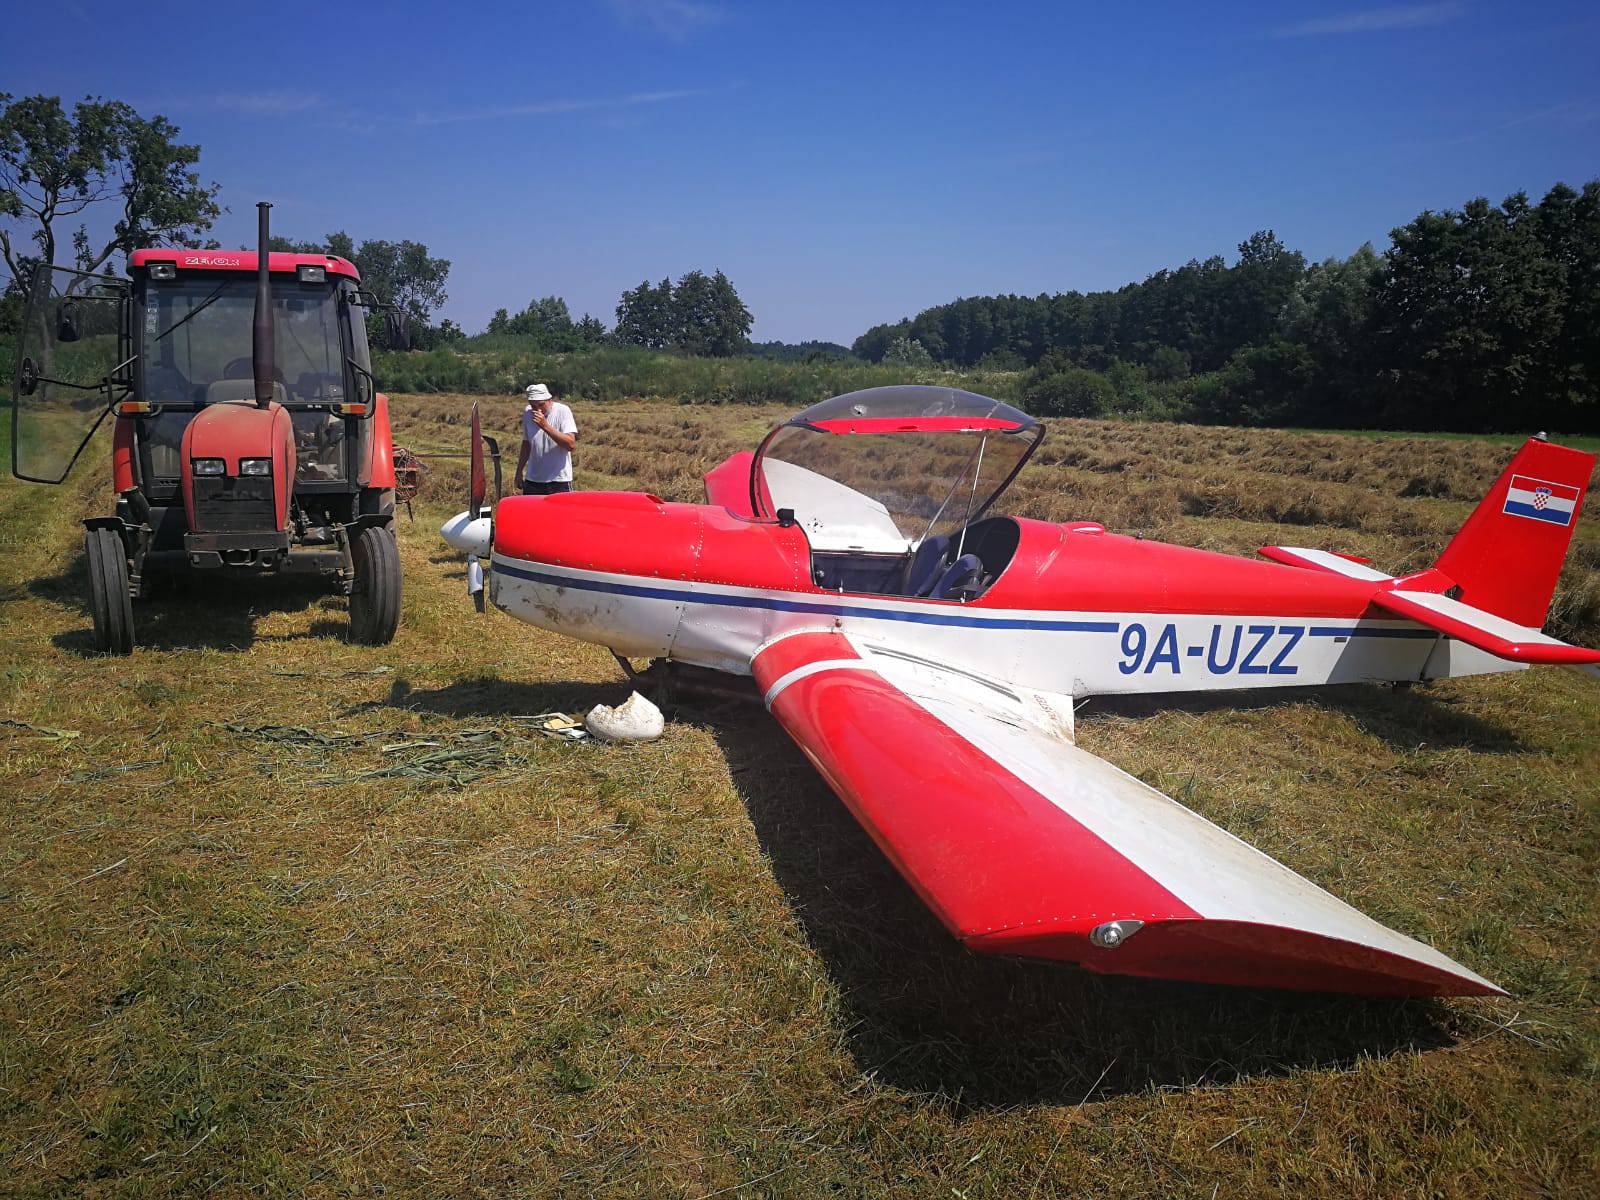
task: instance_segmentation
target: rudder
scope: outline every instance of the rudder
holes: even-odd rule
[[[1460,601],[1534,630],[1543,626],[1576,525],[1596,459],[1593,455],[1530,437],[1514,457],[1440,557],[1435,567],[1460,587]]]

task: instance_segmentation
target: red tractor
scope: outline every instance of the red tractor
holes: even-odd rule
[[[113,514],[86,519],[85,553],[96,650],[126,655],[134,646],[133,605],[162,574],[213,569],[238,574],[309,573],[325,577],[350,597],[351,637],[370,645],[390,642],[400,619],[401,573],[394,528],[395,470],[387,398],[377,391],[371,368],[365,313],[382,309],[391,339],[403,338],[401,317],[364,290],[351,262],[329,255],[268,253],[268,205],[260,205],[260,253],[177,249],[140,249],[130,255],[127,280],[39,267],[30,291],[14,384],[12,470],[20,479],[60,484],[107,413],[113,414],[112,474],[118,498]]]

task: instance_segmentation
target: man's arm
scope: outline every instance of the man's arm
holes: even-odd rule
[[[576,430],[569,432],[559,429],[552,424],[544,414],[534,412],[533,417],[534,421],[546,434],[564,450],[569,453],[575,449],[576,441]]]
[[[521,481],[525,467],[531,451],[530,443],[525,437],[521,443],[515,479]]]

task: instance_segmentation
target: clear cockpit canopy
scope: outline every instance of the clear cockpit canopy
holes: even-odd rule
[[[905,554],[931,535],[947,534],[981,517],[1010,483],[1043,437],[1043,426],[1028,415],[999,401],[963,390],[937,386],[905,385],[865,389],[820,402],[774,429],[757,449],[752,468],[752,505],[758,516],[774,519],[780,509],[791,509],[815,549]]]

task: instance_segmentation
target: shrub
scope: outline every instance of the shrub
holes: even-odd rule
[[[1108,413],[1117,404],[1117,393],[1111,382],[1101,373],[1080,367],[1070,366],[1053,369],[1043,366],[1032,374],[1024,389],[1024,398],[1030,411],[1042,416],[1097,417]]]

